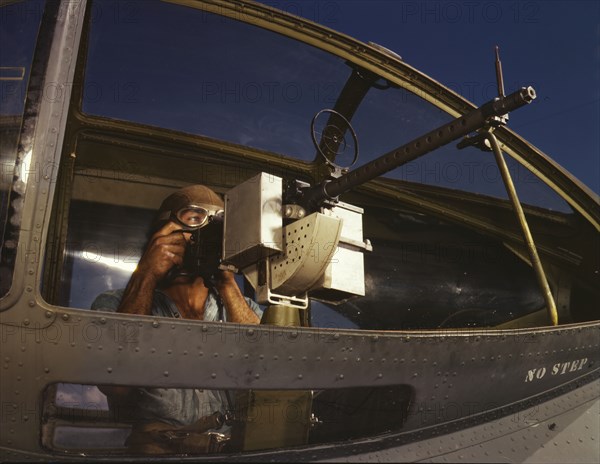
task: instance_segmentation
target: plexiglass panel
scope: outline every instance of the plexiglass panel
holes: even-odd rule
[[[306,161],[314,160],[317,153],[311,138],[310,123],[320,110],[336,107],[349,119],[357,135],[359,150],[358,167],[450,121],[452,117],[415,93],[370,74],[358,66],[310,45],[258,27],[193,8],[153,0],[141,2],[128,2],[127,9],[112,1],[95,1],[87,64],[83,112],[191,133],[263,150]],[[493,156],[471,148],[460,150],[452,143],[387,174],[389,178],[482,194],[506,199],[505,189]],[[546,186],[526,167],[512,161],[510,166],[517,189],[524,203],[562,212],[572,212],[568,204]]]
[[[22,147],[21,159],[18,161],[18,147],[27,90],[38,32],[45,5],[45,1],[35,0],[19,2],[0,2],[0,39],[2,50],[0,54],[0,197],[0,241],[2,245],[0,272],[0,297],[9,290],[12,280],[12,273],[18,238],[18,228],[20,224],[20,211],[29,175],[40,176],[40,167],[33,166],[31,160],[31,146]],[[35,126],[32,120],[29,131]]]
[[[256,27],[195,9],[153,0],[130,3],[137,5],[129,21],[114,21],[110,14],[99,15],[92,23],[83,112],[174,129],[271,151],[306,160],[312,160],[315,155],[309,128],[311,117],[322,108],[332,106],[351,70],[341,59],[294,40]],[[116,2],[101,1],[95,3],[101,11],[111,11]]]
[[[358,439],[401,429],[407,417],[412,391],[408,385],[301,391],[245,390],[220,391],[201,389],[163,389],[140,387],[98,386],[62,383],[49,386],[45,393],[42,441],[47,448],[64,455],[84,453],[91,456],[107,455],[148,456],[226,454]],[[183,412],[179,419],[171,422],[140,422],[140,418],[150,403],[168,405]],[[182,405],[176,402],[183,397],[190,401]]]

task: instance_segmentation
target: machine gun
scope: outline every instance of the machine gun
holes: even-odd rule
[[[532,87],[525,87],[507,96],[501,95],[480,107],[344,175],[335,165],[336,174],[314,186],[298,181],[285,183],[282,178],[262,173],[229,191],[225,197],[225,216],[222,267],[243,273],[255,289],[258,302],[278,307],[307,308],[309,295],[335,304],[357,295],[364,295],[364,276],[363,253],[372,249],[371,244],[362,237],[362,209],[339,201],[337,197],[353,188],[390,171],[427,153],[473,132],[505,123],[507,113],[533,101],[537,95]],[[347,123],[341,114],[328,110],[336,115]],[[348,122],[349,129],[356,141],[355,133]]]
[[[225,195],[225,211],[222,268],[242,272],[255,289],[257,302],[269,305],[260,323],[266,324],[295,326],[300,325],[299,309],[307,308],[309,296],[335,304],[365,294],[364,277],[364,252],[372,250],[371,243],[363,238],[362,209],[339,201],[339,195],[453,141],[463,138],[461,146],[487,143],[493,148],[515,210],[521,212],[524,235],[528,236],[528,229],[505,163],[492,130],[496,126],[505,124],[510,112],[533,101],[537,95],[532,87],[523,88],[504,97],[498,55],[496,62],[498,76],[499,96],[486,104],[350,172],[330,161],[324,151],[329,137],[333,148],[342,143],[345,131],[338,126],[346,123],[357,149],[357,137],[349,122],[335,110],[323,110],[332,113],[319,143],[316,139],[313,120],[313,142],[331,169],[330,177],[314,186],[298,181],[285,182],[279,177],[262,173],[232,189]],[[254,411],[271,407],[275,400],[284,405],[292,401],[301,407],[303,420],[294,423],[264,424],[254,423],[251,427],[238,420],[231,434],[244,450],[280,446],[305,444],[311,425],[312,391],[256,391],[238,395],[237,404]],[[534,245],[526,240],[541,283],[543,276]],[[272,429],[284,430],[281,436],[273,437]],[[478,132],[477,136],[469,137],[472,132]],[[554,303],[550,294],[547,301]],[[357,160],[357,150],[352,163]]]

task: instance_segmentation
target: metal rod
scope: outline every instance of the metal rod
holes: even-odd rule
[[[546,304],[548,315],[553,326],[558,325],[558,318],[556,306],[531,233],[507,165],[496,137],[491,131],[487,131],[486,137],[489,141],[493,151],[508,194],[513,207],[522,230],[523,238],[527,247],[532,266],[533,267]]]
[[[502,67],[499,55],[499,48],[496,44],[495,50],[496,62],[495,60],[496,72],[497,84],[498,90],[498,94],[503,97],[505,95],[504,90],[504,83],[503,78]]]

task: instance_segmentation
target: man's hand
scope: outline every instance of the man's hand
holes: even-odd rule
[[[222,271],[218,271],[216,284],[217,288],[220,292],[228,287],[232,287],[233,286],[237,287],[237,283],[235,279],[235,275],[234,272],[221,270]]]
[[[180,227],[170,221],[153,235],[127,286],[118,311],[123,313],[134,314],[142,314],[151,315],[152,309],[153,293],[161,279],[174,267],[182,264],[187,242],[190,238],[190,233],[180,231]]]
[[[218,276],[217,285],[217,289],[222,299],[227,312],[227,321],[248,324],[259,324],[260,320],[256,314],[247,304],[236,282],[234,273],[227,271],[220,271]]]
[[[157,284],[174,267],[182,264],[186,247],[190,234],[181,231],[181,227],[172,222],[169,222],[156,232],[152,237],[147,248],[139,262],[136,272],[139,274],[151,279]]]

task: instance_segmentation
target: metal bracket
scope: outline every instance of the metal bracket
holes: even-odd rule
[[[510,200],[521,227],[524,241],[528,251],[532,266],[535,272],[536,277],[546,303],[549,318],[553,326],[558,325],[558,318],[556,305],[552,294],[540,259],[524,213],[508,168],[497,139],[490,129],[486,135],[494,153],[496,160]]]

